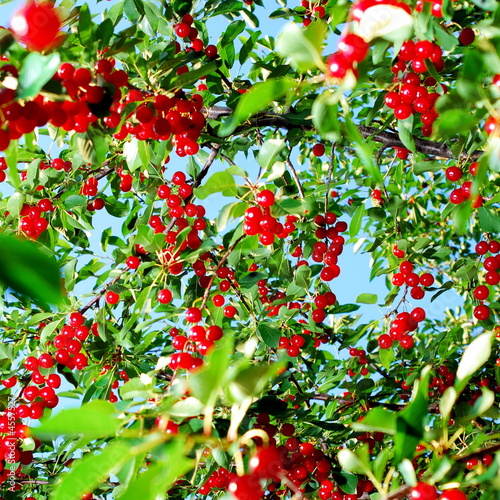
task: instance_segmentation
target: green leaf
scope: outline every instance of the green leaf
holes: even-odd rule
[[[21,181],[19,173],[17,168],[18,158],[18,140],[11,140],[9,146],[5,152],[5,156],[8,167],[9,179],[14,188],[18,190],[21,185]]]
[[[333,142],[338,140],[341,135],[338,104],[338,94],[335,93],[329,90],[324,90],[315,100],[311,109],[312,121],[319,134],[326,139]]]
[[[439,407],[442,420],[444,425],[448,425],[449,417],[458,397],[458,394],[454,387],[448,387],[444,392],[439,402]]]
[[[93,491],[102,482],[106,480],[110,472],[119,466],[125,464],[131,457],[131,445],[123,441],[117,441],[105,447],[101,453],[97,454],[89,453],[73,464],[69,472],[62,476],[60,481],[53,486],[53,490],[50,496],[50,500],[77,500],[90,491]]]
[[[20,192],[16,192],[10,196],[7,202],[7,209],[12,217],[18,218],[19,216],[25,200],[25,195]]]
[[[202,186],[194,189],[195,196],[200,199],[204,199],[212,194],[221,192],[225,196],[236,196],[237,194],[236,184],[233,176],[226,171],[214,173]]]
[[[296,270],[295,275],[294,282],[300,287],[306,289],[310,288],[309,287],[311,275],[311,268],[308,266],[301,266]]]
[[[491,232],[500,233],[500,216],[487,207],[480,207],[478,210],[479,224],[482,231],[487,232]]]
[[[346,448],[339,451],[337,455],[338,460],[342,468],[350,472],[367,475],[371,474],[371,470],[367,456],[361,454],[363,449],[358,449],[356,453],[349,449]]]
[[[258,324],[257,330],[263,342],[268,346],[272,348],[278,348],[279,340],[282,335],[279,329],[262,322]]]
[[[158,454],[159,460],[149,465],[147,469],[130,482],[125,491],[117,497],[121,500],[156,500],[164,496],[177,480],[185,475],[193,466],[193,461],[189,459],[185,456],[185,443],[182,439],[178,439],[166,444],[162,449],[162,453]]]
[[[353,429],[358,431],[381,432],[393,435],[396,431],[396,424],[397,414],[381,407],[377,407],[370,410],[366,415],[363,420],[352,424]]]
[[[262,363],[243,367],[235,371],[235,375],[231,377],[227,384],[227,394],[232,402],[241,404],[248,399],[259,395],[267,386],[272,376],[276,374],[276,364],[269,365]]]
[[[382,366],[388,370],[390,369],[391,363],[395,360],[395,356],[393,348],[388,348],[390,349],[379,349],[378,353]]]
[[[4,233],[0,235],[0,260],[2,264],[0,268],[0,281],[15,290],[43,303],[47,302],[56,304],[60,302],[62,298],[61,278],[59,266],[55,260],[42,252],[36,244],[26,240],[22,240]]]
[[[172,88],[184,88],[192,84],[198,80],[216,71],[217,67],[217,63],[213,61],[204,64],[200,67],[196,69],[192,69],[187,72],[177,76],[174,72],[175,76],[171,82]]]
[[[299,71],[303,73],[314,68],[318,68],[322,71],[326,70],[322,56],[322,47],[327,31],[325,22],[317,20],[304,29],[300,27],[297,23],[289,23],[278,36],[276,40],[276,50],[282,57],[289,58],[292,66]]]
[[[450,109],[440,113],[433,126],[436,127],[436,130],[439,135],[445,137],[452,137],[462,132],[469,132],[477,123],[479,121],[477,117],[464,109]]]
[[[399,137],[404,146],[413,153],[417,152],[416,151],[413,135],[413,114],[410,117],[404,120],[398,120],[398,129]]]
[[[46,56],[36,52],[31,52],[24,60],[19,75],[19,84],[17,92],[17,98],[22,99],[26,99],[38,95],[43,86],[50,80],[57,70],[60,64],[60,57],[58,53],[53,53]]]
[[[138,398],[147,399],[155,397],[152,383],[144,383],[141,378],[136,377],[127,381],[120,389],[120,395],[124,400]]]
[[[417,476],[415,470],[411,461],[407,459],[405,459],[397,466],[407,484],[413,487],[417,485]]]
[[[455,389],[460,393],[465,387],[469,379],[484,365],[491,355],[491,346],[494,336],[494,332],[487,332],[481,334],[477,337],[466,347],[456,372]]]
[[[87,47],[91,45],[93,41],[93,25],[89,8],[88,4],[84,4],[79,8],[78,25],[78,34],[81,42],[84,47]]]
[[[109,146],[105,138],[95,130],[89,129],[87,132],[75,134],[77,146],[80,154],[83,160],[88,163],[101,166],[105,159]]]
[[[286,142],[281,139],[269,139],[261,147],[257,156],[257,161],[263,169],[268,170],[274,163],[276,159],[281,152],[286,146]]]
[[[229,135],[242,123],[258,112],[266,109],[272,102],[280,99],[288,93],[292,89],[296,87],[296,83],[292,78],[285,77],[274,79],[270,78],[264,82],[255,84],[251,89],[240,97],[235,110],[226,121],[219,131],[219,137],[225,137]]]
[[[435,172],[443,170],[443,163],[436,161],[421,161],[423,162],[418,162],[413,165],[413,171],[416,175],[420,175],[426,172]]]
[[[54,439],[62,435],[75,437],[82,436],[93,439],[97,439],[115,435],[115,434],[122,424],[115,414],[116,410],[112,404],[106,401],[99,400],[95,400],[84,404],[79,408],[65,409],[47,420],[42,421],[41,426],[33,429],[33,433],[42,440]]]
[[[349,227],[349,236],[352,238],[356,236],[359,232],[361,228],[362,219],[365,212],[365,208],[363,204],[360,204],[357,208],[351,220]]]
[[[428,413],[428,385],[431,369],[429,365],[422,370],[421,379],[416,381],[413,391],[412,400],[406,408],[398,414],[396,422],[395,451],[394,463],[398,464],[405,459],[412,459],[415,454],[415,449],[417,445],[423,437],[425,418]]]
[[[181,400],[174,404],[168,411],[169,415],[176,417],[190,417],[197,416],[202,414],[204,409],[204,405],[197,399],[193,397],[188,397]]]
[[[224,337],[217,344],[216,348],[211,354],[204,367],[190,376],[188,381],[191,395],[199,400],[204,404],[208,406],[214,405],[221,388],[222,384],[229,362],[229,355],[232,349],[232,345],[228,337]]]
[[[87,201],[85,197],[80,195],[72,195],[65,199],[63,203],[64,203],[65,208],[70,209],[74,208],[75,207],[82,206],[82,207],[87,205]]]
[[[378,300],[378,296],[375,294],[367,293],[363,293],[359,295],[358,296],[356,300],[357,303],[370,304],[376,304]]]

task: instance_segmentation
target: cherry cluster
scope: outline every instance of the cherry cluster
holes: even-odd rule
[[[353,33],[345,33],[340,39],[337,52],[329,56],[327,60],[327,66],[328,76],[340,80],[346,77],[349,70],[357,79],[357,65],[364,60],[368,53],[369,45],[362,37]]]
[[[424,309],[420,307],[416,307],[411,312],[402,312],[396,315],[396,317],[391,323],[388,334],[382,334],[378,339],[379,348],[386,349],[392,347],[394,341],[398,341],[401,347],[405,349],[411,349],[414,345],[414,340],[410,333],[415,331],[418,327],[418,324],[425,319],[425,313]]]
[[[500,267],[500,256],[498,255],[500,251],[500,242],[496,240],[478,242],[475,248],[476,253],[481,256],[485,256],[489,253],[490,255],[485,258],[483,262],[483,267],[486,272],[484,279],[487,285],[484,285],[477,285],[473,293],[475,299],[479,300],[481,303],[475,307],[473,313],[475,318],[482,321],[489,319],[491,312],[490,307],[484,304],[484,301],[488,299],[490,295],[490,289],[486,286],[488,285],[493,286],[497,285],[500,281],[500,274],[498,270]]]
[[[437,489],[432,485],[423,482],[419,482],[415,487],[413,487],[410,493],[410,499],[413,500],[467,500],[467,496],[461,491],[457,489],[450,489],[446,490],[439,494]]]
[[[415,300],[421,300],[425,295],[424,287],[425,288],[431,287],[434,283],[434,278],[431,273],[425,272],[419,275],[415,273],[413,264],[407,260],[400,262],[399,271],[394,274],[392,278],[392,284],[395,286],[400,287],[404,285],[410,288],[410,296]],[[397,248],[397,246],[393,248],[393,252],[398,258],[402,258],[404,256],[404,252]]]
[[[369,364],[369,360],[366,356],[366,351],[363,349],[353,348],[349,348],[349,354],[351,357],[352,362],[351,366],[358,367],[362,367],[359,373],[361,376],[365,376],[369,374],[369,369],[367,365]],[[353,378],[358,374],[352,367],[348,369],[348,375]]]
[[[443,394],[448,387],[452,386],[456,377],[455,373],[449,369],[446,365],[443,365],[438,368],[437,373],[431,380],[429,384],[431,396],[433,392],[437,391],[438,394]]]
[[[256,199],[257,205],[248,208],[245,212],[244,217],[245,221],[243,227],[244,233],[251,236],[259,234],[259,242],[263,245],[268,246],[273,244],[276,237],[283,239],[287,237],[296,230],[295,223],[298,219],[294,216],[288,216],[285,224],[280,223],[276,218],[271,215],[271,208],[275,202],[275,196],[273,192],[267,188],[258,193]]]
[[[463,203],[471,198],[472,194],[472,181],[466,181],[461,184],[461,186],[452,190],[449,196],[450,202],[456,205]],[[447,179],[452,182],[457,182],[462,179],[463,173],[459,167],[455,166],[451,166],[446,169],[445,174]],[[475,196],[472,202],[473,208],[480,208],[483,204],[483,197],[479,194]],[[474,162],[469,167],[469,173],[473,176],[477,175],[478,163]]]
[[[176,352],[170,356],[169,367],[173,370],[182,369],[187,370],[192,372],[203,365],[203,356],[207,355],[213,348],[216,342],[223,337],[223,329],[217,325],[205,326],[198,324],[202,322],[202,312],[200,308],[196,307],[189,307],[185,313],[185,319],[187,323],[192,325],[186,335],[174,326],[170,331],[172,338],[172,346]]]
[[[303,25],[307,27],[311,23],[313,18],[324,18],[326,14],[325,7],[329,0],[310,1],[312,0],[301,0],[301,7],[305,9],[303,21]]]
[[[398,119],[403,120],[408,118],[413,114],[419,114],[422,125],[422,134],[428,138],[432,133],[432,126],[438,115],[434,106],[436,101],[440,96],[440,92],[445,93],[447,90],[446,86],[437,83],[434,77],[428,76],[421,82],[421,74],[428,72],[428,65],[432,64],[438,73],[444,69],[444,64],[441,47],[437,44],[427,40],[417,41],[407,40],[402,46],[398,54],[398,59],[391,69],[394,75],[395,88],[387,93],[385,99],[386,106],[394,111],[394,116]]]
[[[226,484],[229,492],[238,500],[253,500],[264,497],[263,482],[265,481],[268,494],[278,497],[289,493],[296,494],[303,494],[310,483],[319,484],[318,497],[322,500],[354,500],[373,490],[373,484],[368,480],[360,478],[358,482],[356,493],[352,494],[343,493],[334,480],[330,478],[332,466],[330,460],[323,451],[310,442],[300,440],[294,436],[295,428],[292,423],[285,423],[281,425],[279,432],[285,438],[283,444],[277,446],[274,436],[278,431],[278,427],[270,423],[269,414],[258,414],[255,427],[262,429],[269,435],[269,446],[258,445],[256,453],[249,459],[249,473],[239,476],[229,473],[224,470],[211,475],[200,491],[207,494],[212,488],[224,488]]]
[[[53,206],[51,201],[47,199],[41,199],[36,205],[32,206],[25,204],[22,206],[20,213],[21,218],[19,224],[20,229],[24,235],[34,240],[35,240],[47,229],[49,224],[46,218],[42,217],[42,213],[53,211]]]

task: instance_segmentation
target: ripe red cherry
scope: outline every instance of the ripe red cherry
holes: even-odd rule
[[[442,493],[440,497],[440,500],[467,500],[467,496],[461,491],[457,489],[450,489],[452,490],[447,490]]]
[[[264,493],[261,488],[258,476],[251,474],[249,475],[237,476],[233,479],[231,481],[228,486],[228,490],[235,499],[240,500],[255,500],[263,497]]]
[[[317,157],[324,155],[325,151],[325,147],[323,144],[319,143],[313,146],[312,151],[313,155]]]
[[[394,110],[394,116],[398,119],[402,120],[406,119],[412,115],[413,111],[413,109],[411,105],[403,103],[401,103],[396,106]]]
[[[461,169],[455,166],[451,166],[446,169],[446,170],[445,174],[448,180],[455,182],[461,179],[462,175],[462,173]]]
[[[223,311],[225,317],[226,316],[228,318],[232,318],[236,315],[237,311],[235,307],[231,305],[229,305],[225,307]]]
[[[473,313],[475,318],[481,321],[483,321],[487,320],[490,316],[490,308],[487,306],[483,305],[479,305],[477,306],[476,306]]]
[[[105,300],[108,304],[113,305],[117,303],[119,301],[120,297],[117,293],[112,291],[108,291],[105,295]]]
[[[413,500],[437,500],[438,496],[437,491],[435,487],[429,484],[420,482],[410,491],[410,498]]]
[[[474,297],[479,300],[485,300],[488,298],[489,294],[489,289],[487,286],[483,285],[479,285],[474,291]]]
[[[468,27],[466,27],[460,32],[459,37],[459,41],[461,45],[467,46],[473,43],[475,39],[475,34],[472,28]]]
[[[258,193],[257,198],[257,203],[262,207],[269,207],[273,205],[275,201],[275,197],[273,192],[267,189],[264,190]]]
[[[343,54],[339,53],[335,53],[330,55],[327,60],[328,76],[332,78],[343,79],[346,75],[348,70],[352,68],[352,63],[344,58]]]
[[[175,27],[175,31],[176,35],[182,38],[188,37],[191,30],[190,26],[188,24],[184,23],[180,23]]]
[[[283,469],[280,453],[275,446],[269,446],[260,450],[250,459],[249,466],[252,474],[260,478],[268,478],[276,481],[280,481],[279,474]]]
[[[134,270],[138,268],[140,264],[140,260],[138,257],[134,256],[129,256],[126,260],[126,264],[129,269],[134,269]]]
[[[51,2],[43,2],[38,4],[34,2],[29,2],[26,6],[15,14],[11,23],[11,30],[21,43],[26,44],[29,50],[42,51],[49,49],[55,46],[56,40],[61,27],[61,22],[54,6]]]
[[[187,322],[190,323],[197,323],[201,321],[202,317],[202,313],[200,309],[196,307],[191,307],[186,310],[185,317]]]
[[[167,304],[171,302],[173,296],[171,291],[167,289],[164,289],[160,290],[157,297],[158,301],[162,304]]]
[[[362,38],[358,35],[350,33],[341,38],[338,45],[338,49],[346,59],[351,61],[360,62],[365,58],[368,52],[369,46],[367,42]]]

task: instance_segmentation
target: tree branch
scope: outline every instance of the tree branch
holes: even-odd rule
[[[256,115],[235,130],[234,135],[255,127],[272,126],[289,130],[295,128],[299,128],[305,131],[314,129],[311,123],[297,124],[292,122],[284,115],[273,113],[263,113]],[[361,126],[357,126],[361,134],[366,140],[367,138],[383,144],[385,150],[390,147],[407,148],[401,141],[397,133],[393,132],[383,131],[375,127]],[[415,146],[417,151],[427,155],[445,158],[454,158],[455,156],[449,147],[443,142],[437,142],[414,137]],[[210,108],[205,108],[204,112],[207,117],[213,119],[218,119],[222,117],[232,115],[233,109],[226,107],[217,106]],[[462,155],[476,161],[484,152],[478,150],[469,155]]]

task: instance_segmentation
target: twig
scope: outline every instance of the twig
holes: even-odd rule
[[[380,500],[397,500],[405,498],[410,492],[412,488],[410,485],[405,484]]]
[[[302,199],[306,198],[296,170],[291,162],[289,156],[286,161],[286,163],[290,170],[292,176],[294,180],[297,185],[298,190],[301,197]]]

